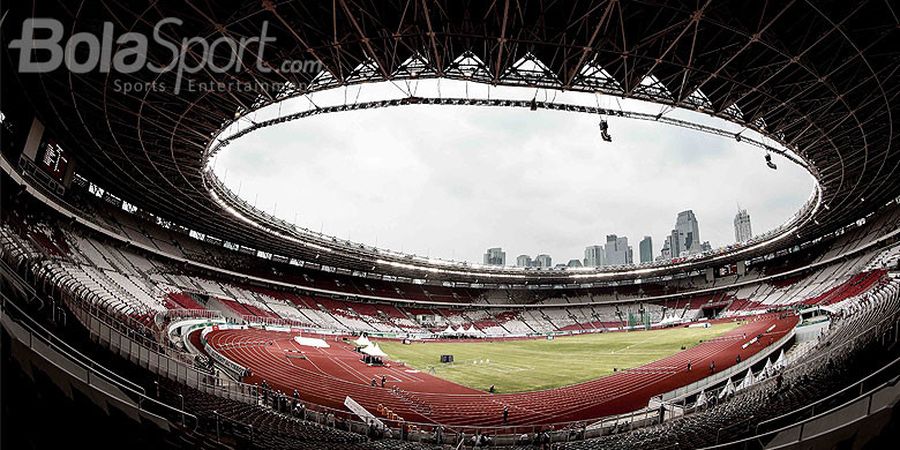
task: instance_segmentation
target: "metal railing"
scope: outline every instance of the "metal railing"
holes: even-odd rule
[[[87,293],[83,290],[72,289],[70,283],[58,283],[65,277],[37,263],[20,265],[20,269],[33,268],[35,282],[42,278],[45,289],[49,286],[87,328],[96,339],[127,359],[155,373],[206,393],[248,404],[259,405],[260,397],[257,386],[231,381],[196,369],[188,362],[181,359],[182,353],[174,353],[171,349],[148,337],[135,334],[131,324],[123,323],[119,315],[111,314],[106,308],[78,295]],[[629,430],[641,426],[658,422],[660,418],[656,410],[642,410],[606,418],[590,427],[585,421],[578,421],[528,426],[503,426],[489,427],[455,426],[441,427],[434,423],[418,423],[400,420],[385,420],[389,427],[403,431],[396,434],[410,440],[421,441],[433,439],[437,429],[441,429],[443,438],[448,440],[476,434],[492,435],[496,443],[506,442],[513,443],[522,433],[541,434],[547,433],[550,440],[557,442],[595,437]],[[344,429],[367,430],[368,426],[345,411],[304,403],[306,418],[326,425],[340,423]],[[4,261],[5,270],[16,274]]]
[[[815,416],[823,410],[829,410],[836,403],[842,404],[847,402],[846,397],[852,399],[863,395],[866,391],[866,386],[873,384],[879,386],[885,383],[884,378],[895,378],[900,371],[900,358],[897,358],[856,382],[825,397],[805,405],[799,409],[759,422],[755,428],[757,434],[778,429],[786,425],[795,423],[799,420]]]
[[[107,396],[119,399],[122,406],[121,398],[116,397],[106,386],[96,384],[100,380],[115,387],[133,401],[132,407],[139,411],[163,417],[173,423],[179,423],[187,429],[196,429],[198,421],[195,415],[186,411],[159,401],[148,395],[144,388],[121,376],[78,351],[44,327],[28,313],[9,298],[4,292],[0,291],[0,310],[4,319],[12,321],[27,333],[27,339],[10,330],[11,335],[36,353],[41,354],[41,350],[36,347],[39,343],[44,349],[48,349],[62,356],[73,365],[84,371],[83,379],[78,373],[67,370],[69,375]]]
[[[145,335],[135,330],[146,330],[146,325],[121,314],[115,314],[88,298],[80,297],[87,294],[84,290],[73,288],[70,282],[63,282],[64,276],[48,270],[35,271],[38,279],[43,278],[45,282],[40,284],[55,300],[66,305],[73,315],[88,331],[92,338],[120,356],[155,374],[186,385],[200,391],[245,403],[257,403],[256,386],[234,382],[224,377],[194,368],[194,356],[177,350],[161,343],[152,336]],[[0,258],[0,268],[6,277],[25,282],[4,259]],[[30,295],[36,298],[42,298],[29,283],[24,283],[31,290]],[[43,268],[38,262],[34,264],[37,269]]]
[[[819,434],[809,436],[805,433],[807,426],[819,419],[827,417],[833,414],[840,414],[844,409],[862,402],[866,404],[864,418],[872,413],[873,398],[884,389],[895,387],[900,382],[900,378],[895,374],[889,379],[866,391],[864,387],[875,375],[882,376],[885,370],[896,368],[900,363],[900,357],[892,361],[872,375],[856,382],[838,392],[814,403],[819,406],[825,401],[833,400],[840,394],[859,391],[850,398],[821,412],[766,432],[756,434],[750,437],[706,447],[705,449],[740,448],[745,449],[760,449],[767,448],[769,443],[780,434],[793,430],[789,435],[789,442],[780,442],[780,444],[798,443],[817,438]],[[782,417],[793,416],[795,411],[779,417],[762,423],[769,423]],[[811,405],[797,410],[803,412],[809,411],[815,406]],[[842,425],[848,425],[850,421],[841,421]],[[859,416],[853,418],[858,421]]]

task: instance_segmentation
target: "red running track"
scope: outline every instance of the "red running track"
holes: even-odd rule
[[[374,413],[383,405],[406,420],[414,422],[480,426],[501,425],[503,406],[509,406],[509,425],[545,424],[585,420],[633,411],[646,406],[650,398],[696,381],[710,375],[709,366],[714,360],[717,371],[735,365],[738,354],[744,360],[787,334],[797,323],[797,316],[768,314],[754,317],[751,321],[721,336],[666,358],[632,369],[583,383],[542,391],[508,394],[492,394],[459,385],[398,364],[381,367],[369,367],[360,361],[360,356],[350,345],[325,337],[331,348],[321,349],[296,344],[291,333],[253,329],[212,331],[206,337],[210,345],[226,357],[252,370],[253,375],[244,381],[255,384],[265,380],[271,387],[289,394],[296,388],[305,401],[342,410],[345,396],[349,396]],[[385,375],[388,381],[385,388],[370,386],[370,381]],[[758,336],[762,337],[746,348],[741,347]],[[687,371],[687,361],[692,362],[692,371]]]

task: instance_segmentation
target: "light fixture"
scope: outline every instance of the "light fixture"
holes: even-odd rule
[[[772,160],[771,154],[767,153],[766,152],[765,158],[766,164],[769,168],[773,170],[777,170],[777,166]]]
[[[606,120],[601,119],[600,124],[599,122],[599,127],[601,131],[601,138],[606,142],[611,142],[612,138],[608,131],[609,126]]]

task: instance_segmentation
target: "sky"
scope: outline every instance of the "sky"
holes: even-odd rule
[[[656,123],[608,117],[613,143],[601,142],[597,115],[511,108],[418,105],[318,115],[254,131],[230,144],[212,163],[216,174],[235,192],[261,209],[308,228],[345,239],[419,255],[480,263],[486,248],[500,246],[507,252],[507,265],[514,265],[516,255],[548,253],[556,264],[582,258],[586,245],[603,244],[608,233],[627,236],[638,259],[638,242],[648,234],[652,239],[656,257],[680,210],[693,209],[699,221],[701,238],[716,247],[734,242],[733,219],[739,205],[750,212],[754,234],[760,234],[785,222],[810,197],[815,182],[803,169],[776,156],[777,172],[766,168],[761,150],[728,139]]]

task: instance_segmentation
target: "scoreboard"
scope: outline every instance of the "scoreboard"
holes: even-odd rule
[[[23,173],[46,188],[60,196],[64,195],[74,176],[74,160],[55,138],[46,133],[43,124],[35,118],[30,129],[19,159],[19,165]]]
[[[58,182],[63,182],[69,165],[69,161],[64,150],[52,139],[46,139],[41,144],[38,150],[37,167],[44,171]]]

